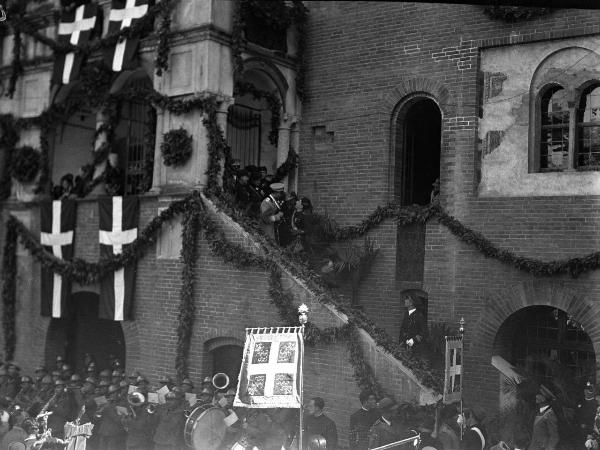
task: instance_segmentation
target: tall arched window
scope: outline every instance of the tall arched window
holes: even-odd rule
[[[577,132],[578,136],[577,145],[577,157],[576,162],[578,167],[596,168],[600,168],[600,85],[593,84],[582,92],[577,111]]]
[[[567,100],[566,90],[559,86],[555,86],[546,90],[541,99],[541,107],[540,162],[540,171],[553,171],[565,169],[569,167],[569,127],[570,115]]]

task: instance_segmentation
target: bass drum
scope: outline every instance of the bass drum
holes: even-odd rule
[[[226,425],[224,421],[226,414],[222,408],[216,407],[211,404],[207,404],[198,407],[194,409],[187,419],[184,431],[184,436],[185,442],[188,448],[196,450],[218,450],[222,443],[226,433]]]

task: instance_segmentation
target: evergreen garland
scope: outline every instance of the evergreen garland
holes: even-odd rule
[[[503,5],[494,5],[492,6],[486,6],[484,9],[485,14],[492,19],[497,20],[501,20],[510,23],[529,20],[551,13],[551,8],[537,7],[511,6]]]
[[[3,274],[2,300],[3,306],[3,315],[2,319],[4,336],[4,354],[5,360],[13,360],[16,344],[16,326],[15,322],[16,318],[16,291],[17,269],[17,229],[13,227],[6,227],[5,242],[3,252],[3,264],[2,268]]]
[[[12,160],[10,163],[12,176],[18,181],[22,183],[28,183],[34,180],[40,169],[40,154],[30,146],[23,146],[15,151],[12,156]]]
[[[174,130],[170,130],[163,134],[163,140],[160,147],[163,158],[164,165],[169,166],[182,166],[187,162],[192,154],[192,137],[182,126],[180,129]]]
[[[156,53],[157,54],[155,62],[156,72],[157,76],[162,76],[163,72],[169,69],[168,61],[170,49],[168,40],[171,27],[171,14],[176,0],[171,1],[166,7],[159,11],[161,17],[161,21],[158,30],[158,41]]]
[[[188,364],[194,320],[195,311],[194,294],[194,270],[197,257],[197,241],[200,230],[200,218],[203,208],[198,198],[194,197],[190,203],[189,208],[185,211],[183,221],[182,240],[181,259],[183,264],[182,275],[182,284],[180,296],[180,302],[177,326],[177,342],[175,363],[177,374],[177,378],[179,383],[189,376],[189,371]]]

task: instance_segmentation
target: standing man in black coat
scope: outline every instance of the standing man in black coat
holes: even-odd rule
[[[308,414],[304,420],[304,428],[305,444],[308,448],[312,442],[319,442],[324,438],[327,450],[336,450],[338,445],[337,429],[334,421],[325,415],[323,411],[325,404],[324,400],[318,396],[310,400],[307,407]]]
[[[412,349],[421,344],[426,335],[427,329],[427,325],[424,316],[417,308],[416,299],[410,294],[405,294],[405,306],[407,310],[400,329],[400,343]]]
[[[361,408],[352,414],[350,418],[350,428],[349,444],[351,450],[367,450],[369,445],[369,431],[373,425],[380,417],[380,413],[377,407],[377,399],[373,392],[365,390],[360,393],[359,398],[361,404]]]

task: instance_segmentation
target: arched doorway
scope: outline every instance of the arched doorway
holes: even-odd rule
[[[394,126],[395,141],[394,146],[394,201],[404,206],[416,204],[425,205],[430,203],[434,183],[439,180],[440,170],[442,114],[437,103],[429,97],[417,96],[402,104],[396,116]],[[398,228],[397,245],[397,281],[413,283],[422,283],[424,270],[425,224],[415,224]],[[417,287],[407,285],[404,287]]]
[[[242,360],[243,350],[241,346],[237,345],[223,345],[213,349],[210,352],[212,359],[213,375],[217,373],[226,373],[230,381],[230,386],[237,386]]]
[[[84,371],[83,361],[86,353],[94,355],[99,368],[109,367],[111,355],[119,358],[121,362],[125,364],[126,351],[124,334],[119,322],[111,321],[98,318],[98,311],[99,297],[96,293],[88,292],[73,293],[72,303],[74,307],[69,317],[62,319],[52,319],[47,333],[46,346],[46,364],[50,367],[54,367],[54,362],[57,355],[64,355],[69,363],[78,371]]]
[[[588,381],[595,383],[595,372],[596,360],[592,342],[582,325],[565,311],[549,306],[529,306],[514,313],[505,320],[497,332],[494,344],[494,355],[498,355],[517,368],[519,372],[542,383],[552,389],[566,392],[569,398],[577,401],[582,398],[583,388]]]

